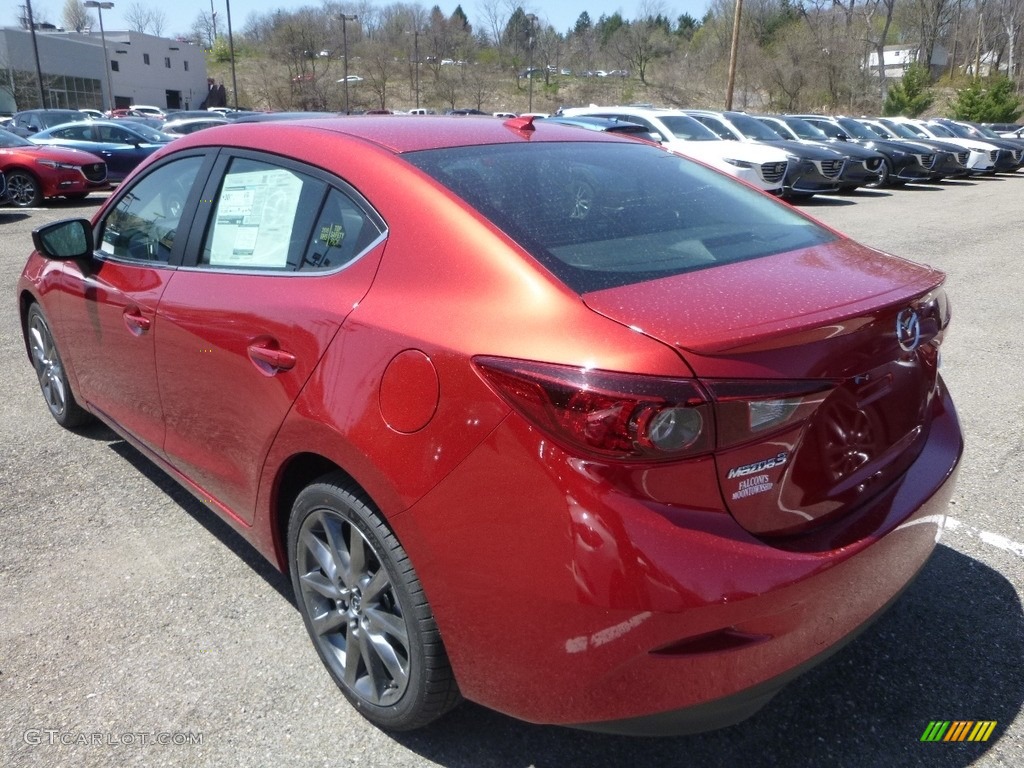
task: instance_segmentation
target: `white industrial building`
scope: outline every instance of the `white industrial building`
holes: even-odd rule
[[[137,103],[175,109],[198,108],[208,94],[207,76],[204,50],[190,43],[131,31],[105,31],[106,60],[100,31],[95,29],[83,34],[58,30],[37,30],[35,36],[46,104],[40,105],[31,31],[19,28],[0,28],[0,114],[44,106],[48,108],[125,108]]]

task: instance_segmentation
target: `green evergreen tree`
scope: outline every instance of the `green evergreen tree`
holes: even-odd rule
[[[949,104],[954,118],[979,122],[1014,122],[1024,111],[1012,81],[1001,75],[985,85],[981,80],[975,80],[966,88],[959,91],[956,98]]]
[[[893,116],[900,115],[908,117],[917,117],[927,110],[934,101],[934,96],[930,90],[931,80],[929,69],[922,64],[914,63],[906,70],[902,79],[889,87],[882,113],[887,116]]]
[[[677,20],[676,34],[685,40],[690,40],[701,25],[701,22],[688,13],[682,13]]]
[[[583,11],[579,16],[574,26],[573,33],[577,35],[583,35],[592,28],[592,21],[587,11]]]

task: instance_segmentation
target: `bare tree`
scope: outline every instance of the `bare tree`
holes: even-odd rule
[[[887,82],[884,58],[884,50],[892,23],[895,8],[896,0],[867,0],[862,10],[867,34],[867,43],[874,49],[878,62],[878,72],[880,97],[883,104],[887,95]]]
[[[930,68],[935,47],[939,40],[946,31],[954,17],[955,5],[954,0],[913,0],[911,7],[917,32],[919,48],[918,61],[925,66]]]
[[[129,6],[124,16],[131,30],[160,37],[166,24],[166,16],[162,10],[144,5],[140,2],[136,2]]]
[[[616,30],[611,39],[611,46],[621,61],[627,63],[643,83],[647,83],[648,70],[654,60],[668,54],[672,49],[671,43],[663,28],[649,18],[628,23]]]
[[[62,11],[62,21],[65,29],[71,29],[77,32],[81,32],[85,29],[90,28],[94,23],[91,15],[84,6],[82,0],[66,0],[65,4]]]
[[[204,46],[208,49],[212,49],[215,39],[215,20],[213,16],[205,11],[200,12],[193,22],[191,29],[191,38],[199,45]]]
[[[1007,61],[1007,74],[1012,80],[1015,76],[1017,67],[1016,51],[1024,18],[1024,2],[1020,0],[998,0],[996,7],[1002,32],[1006,37]]]

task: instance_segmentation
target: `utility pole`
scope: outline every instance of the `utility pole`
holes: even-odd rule
[[[344,110],[346,115],[350,114],[349,89],[349,62],[347,40],[347,21],[358,21],[358,16],[342,14],[341,16],[343,35],[343,54],[344,96]]]
[[[736,0],[730,55],[725,106],[726,111],[733,109],[733,98],[737,64],[741,16],[742,4],[742,0]]]
[[[533,95],[534,63],[534,54],[536,26],[538,17],[533,13],[525,15],[530,24],[530,32],[528,40],[529,44],[529,61],[527,75],[529,81],[528,90],[528,113],[533,111],[532,103]]]
[[[226,0],[229,51],[231,62],[231,66],[233,93],[234,108],[237,113],[239,108],[238,103],[238,92],[236,76],[236,68],[233,44],[233,40],[231,20],[230,0]]]
[[[46,107],[44,95],[43,82],[34,21],[32,11],[31,0],[26,0],[26,11],[28,19],[28,25],[31,35],[37,75],[37,79],[40,109]]]
[[[975,62],[974,75],[973,79],[977,80],[980,76],[981,54],[982,29],[983,21],[983,14],[979,11],[976,43]]]

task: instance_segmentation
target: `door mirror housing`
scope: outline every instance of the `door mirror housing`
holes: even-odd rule
[[[85,219],[66,219],[39,227],[32,232],[33,243],[38,253],[47,258],[57,260],[74,260],[92,257],[93,251],[93,231],[91,223]]]

